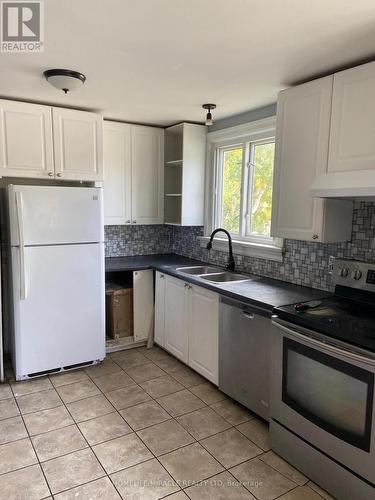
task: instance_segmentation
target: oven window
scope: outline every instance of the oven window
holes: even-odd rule
[[[374,374],[363,369],[289,339],[284,337],[283,344],[283,375],[282,398],[285,403],[306,418],[323,429],[355,446],[367,451],[370,450],[372,415],[374,384]]]

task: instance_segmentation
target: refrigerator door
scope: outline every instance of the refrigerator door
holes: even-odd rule
[[[104,262],[104,243],[97,244],[32,247],[25,247],[24,268],[20,268],[19,247],[12,247],[14,319],[14,348],[13,357],[17,380],[36,373],[95,360],[100,360],[105,357]],[[21,275],[24,271],[24,299],[21,298]]]
[[[104,241],[104,229],[102,203],[102,188],[39,186],[20,186],[12,185],[8,187],[10,222],[11,246],[18,246],[22,237],[24,246],[97,242]]]

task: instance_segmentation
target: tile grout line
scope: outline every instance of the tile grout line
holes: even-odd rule
[[[167,372],[151,359],[144,356],[148,361],[156,366],[163,371],[164,371],[165,375],[161,375],[151,379],[137,383],[122,366],[118,365],[114,359],[110,358],[119,368],[122,371],[134,381],[134,385],[143,391],[148,395],[150,399],[146,401],[135,404],[125,408],[121,408],[117,409],[107,397],[105,392],[96,384],[94,379],[102,376],[113,375],[120,372],[107,373],[94,377],[83,371],[87,375],[89,380],[93,382],[98,389],[100,393],[96,395],[85,397],[69,403],[66,403],[62,400],[60,405],[51,408],[47,408],[42,410],[37,410],[34,412],[26,413],[29,414],[37,413],[40,411],[50,410],[62,406],[66,409],[68,413],[73,420],[73,424],[71,424],[55,429],[37,434],[37,435],[41,435],[70,426],[75,425],[82,436],[84,440],[87,444],[87,448],[82,448],[82,450],[86,449],[90,449],[99,463],[105,475],[101,477],[108,477],[111,482],[117,491],[118,491],[111,478],[102,465],[95,452],[92,447],[103,443],[105,443],[118,438],[112,438],[101,442],[94,445],[90,445],[86,438],[83,434],[78,424],[94,420],[97,418],[111,414],[117,413],[124,421],[143,444],[150,453],[153,458],[149,458],[134,465],[129,466],[119,470],[111,474],[117,473],[147,462],[154,459],[161,465],[168,475],[172,477],[180,489],[179,491],[184,491],[173,477],[163,465],[158,458],[173,452],[191,445],[197,443],[221,466],[224,470],[211,476],[208,478],[201,480],[204,481],[226,471],[234,478],[233,474],[231,474],[230,469],[246,462],[253,459],[249,459],[245,460],[229,468],[225,467],[222,463],[209,452],[200,441],[217,435],[227,430],[234,429],[238,431],[251,443],[261,450],[261,453],[252,458],[257,458],[261,459],[269,450],[265,450],[260,446],[255,443],[241,432],[236,426],[246,422],[250,421],[256,417],[253,416],[246,421],[239,424],[234,424],[230,422],[221,415],[211,406],[221,401],[227,400],[227,398],[211,403],[207,403],[198,396],[191,391],[191,387],[195,387],[200,384],[205,382],[201,382],[193,386],[187,387],[176,379],[174,378],[173,373],[178,373],[179,369],[171,373]],[[156,379],[167,376],[179,383],[185,388],[159,397],[159,399],[163,397],[175,394],[184,390],[186,390],[191,394],[199,399],[204,405],[203,407],[178,415],[174,416],[169,414],[168,410],[161,405],[160,404],[155,397],[152,396],[139,384],[148,382]],[[181,425],[184,430],[191,436],[194,442],[187,445],[182,446],[161,455],[159,457],[155,455],[147,445],[141,438],[137,433],[143,430],[148,429],[161,423],[167,422],[173,419],[177,424]],[[230,426],[229,428],[211,435],[204,437],[199,440],[192,435],[189,430],[184,427],[177,419],[180,417],[193,413],[197,411],[205,409],[205,408],[209,408],[213,410],[216,414],[225,420]],[[159,423],[150,425],[141,429],[135,430],[120,413],[120,411],[124,411],[129,408],[133,408],[149,401],[154,402],[163,408],[163,409],[171,418]],[[66,405],[79,401],[81,401],[93,397],[98,396],[102,394],[109,403],[114,410],[106,414],[95,417],[79,422],[77,422]],[[50,491],[50,487],[45,475],[40,461],[33,444],[28,430],[25,424],[22,412],[20,411],[17,400],[15,396],[12,397],[16,402],[19,413],[26,429],[27,434],[29,439],[31,443],[39,465],[47,484]],[[296,484],[292,479],[265,462],[262,462],[277,472],[290,481],[296,486],[288,491],[292,491],[300,486],[306,486],[307,482],[302,485]],[[34,394],[40,392],[44,392],[48,390],[54,389],[57,393],[60,399],[62,399],[56,388],[51,380],[52,385],[51,389],[36,391],[29,394]],[[83,380],[76,380],[78,381],[62,385],[61,387],[67,386],[72,384],[77,383],[83,382]],[[68,455],[75,452],[71,452],[66,454],[53,458],[43,462],[44,463],[59,457]],[[63,491],[67,491],[82,485],[80,484]],[[175,493],[171,493],[161,498],[167,498]],[[88,484],[97,480],[97,479],[81,484]],[[115,390],[130,387],[130,386],[121,387]],[[10,442],[18,441],[25,438],[21,438]],[[9,385],[11,389],[13,395],[14,395],[13,388]],[[134,365],[135,366],[142,366],[142,364]],[[313,489],[308,486],[310,490],[314,491],[316,493]],[[122,435],[124,436],[129,435],[129,433]],[[229,398],[228,401],[233,402]],[[187,365],[183,365],[185,366],[190,369]],[[281,495],[276,498],[279,498],[283,495]],[[10,400],[11,398],[5,398]],[[13,416],[8,418],[14,418]],[[81,451],[80,449],[75,451]],[[20,470],[21,468],[14,470]],[[246,487],[244,488],[249,491]],[[307,478],[308,482],[310,480]]]
[[[20,415],[28,437],[30,443],[34,453],[41,472],[51,496],[52,496],[52,491],[44,471],[38,455],[35,448],[34,443],[33,443],[27,427],[23,417],[23,415],[19,406],[13,390],[12,386],[10,385],[11,390]],[[49,498],[47,497],[42,497],[45,498]],[[12,472],[14,471],[9,471]]]

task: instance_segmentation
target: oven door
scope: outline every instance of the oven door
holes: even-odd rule
[[[375,358],[370,354],[324,336],[275,318],[272,323],[271,360],[271,417],[289,430],[332,458],[370,482],[375,483],[375,460],[374,389]]]

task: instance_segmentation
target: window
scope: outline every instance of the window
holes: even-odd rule
[[[234,236],[240,239],[259,241],[271,240],[270,236],[274,155],[275,144],[273,139],[222,146],[216,146],[216,199],[215,226],[225,228]]]
[[[275,117],[270,117],[256,122],[208,133],[208,156],[211,160],[207,176],[207,196],[205,236],[201,238],[202,247],[205,243],[213,228],[223,227],[231,233],[235,253],[281,261],[283,243],[281,239],[271,237],[272,194],[274,167],[275,141]],[[214,242],[214,248],[226,251],[227,246],[226,238],[218,235]]]

